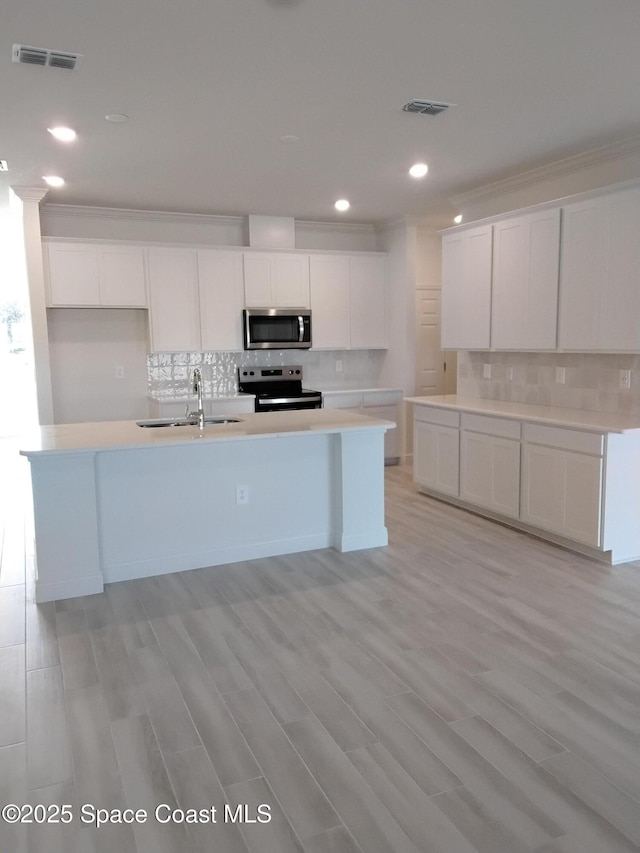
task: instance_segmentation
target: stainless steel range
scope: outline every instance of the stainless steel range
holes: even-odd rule
[[[303,374],[301,365],[290,365],[288,366],[263,368],[257,367],[238,367],[238,390],[243,393],[255,394],[255,412],[322,408],[322,392],[302,389]]]

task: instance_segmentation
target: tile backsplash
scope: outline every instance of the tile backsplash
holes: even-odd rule
[[[640,413],[640,356],[614,354],[534,353],[460,352],[458,356],[458,394],[489,399],[625,414]],[[620,370],[631,370],[631,388],[620,389]],[[556,382],[556,371],[558,367],[564,368],[565,384]],[[483,378],[485,364],[491,364],[491,378]]]
[[[292,364],[302,364],[305,387],[321,390],[377,386],[385,352],[376,350],[322,351],[289,350],[285,351],[255,351],[239,352],[169,353],[151,353],[147,358],[148,387],[150,396],[176,398],[193,396],[191,388],[191,377],[195,366],[202,369],[205,396],[225,396],[237,393],[237,366],[272,366]],[[342,361],[342,372],[336,372],[336,361]]]

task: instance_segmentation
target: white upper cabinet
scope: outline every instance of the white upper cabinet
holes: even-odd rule
[[[552,350],[556,348],[560,231],[560,207],[518,216],[494,224],[491,312],[491,347],[496,349],[517,350]]]
[[[188,351],[201,351],[198,275],[196,250],[187,249],[161,248],[149,248],[148,253],[151,349],[155,352]]]
[[[490,345],[492,250],[492,225],[485,225],[445,235],[443,239],[442,280],[442,349],[488,349]]]
[[[243,349],[242,326],[242,311],[244,303],[242,255],[238,252],[211,250],[201,250],[197,252],[199,291],[201,342],[203,351],[238,351]]]
[[[361,349],[388,348],[387,317],[386,261],[385,257],[367,256],[363,257],[349,256],[349,305],[350,327],[350,348]]]
[[[309,282],[309,256],[305,254],[246,252],[244,256],[244,291],[246,307],[310,307]]]
[[[568,205],[563,208],[563,228],[561,258],[559,345],[562,349],[640,352],[640,194],[640,188],[633,188],[597,198]]]
[[[349,310],[349,258],[343,255],[312,255],[310,259],[310,298],[312,314],[312,344],[314,349],[348,349],[350,345]]]
[[[50,243],[45,246],[46,267],[48,274],[48,305],[54,307],[126,307],[143,308],[147,306],[143,249],[141,247],[79,243]]]

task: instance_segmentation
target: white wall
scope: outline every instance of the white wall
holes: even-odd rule
[[[64,423],[137,419],[148,416],[147,365],[147,312],[143,310],[102,309],[48,309],[49,335],[55,423]],[[117,368],[123,368],[123,379],[117,378]]]

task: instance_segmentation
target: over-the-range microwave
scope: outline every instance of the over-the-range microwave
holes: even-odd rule
[[[243,310],[244,350],[261,349],[306,349],[312,346],[311,322],[311,310],[307,308],[252,308]]]

